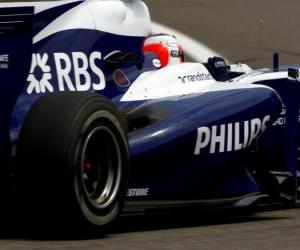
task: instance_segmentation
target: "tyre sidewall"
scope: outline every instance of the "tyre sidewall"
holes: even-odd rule
[[[75,157],[73,157],[74,153],[70,153],[68,161],[70,165],[69,169],[70,171],[70,176],[73,182],[72,186],[74,187],[74,198],[80,209],[81,214],[92,223],[98,225],[104,225],[113,220],[118,214],[121,209],[124,202],[124,197],[126,192],[128,171],[128,167],[123,167],[121,170],[121,177],[119,186],[119,190],[113,202],[108,207],[101,209],[97,209],[91,205],[84,193],[84,188],[80,179],[82,164],[82,157],[81,153],[83,149],[84,144],[87,135],[90,130],[98,126],[106,126],[115,136],[120,148],[120,154],[122,162],[122,166],[128,164],[128,152],[127,139],[124,135],[122,125],[117,118],[116,120],[117,114],[107,105],[104,110],[99,111],[99,104],[96,102],[87,104],[87,107],[83,108],[90,111],[84,115],[79,114],[79,118],[74,127],[70,140],[71,152],[76,152]],[[102,106],[106,105],[102,103]]]

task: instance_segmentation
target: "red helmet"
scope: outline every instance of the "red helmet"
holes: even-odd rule
[[[184,62],[184,55],[181,47],[179,44],[178,40],[173,36],[165,34],[158,34],[150,36],[144,40],[143,51],[144,54],[148,52],[150,52],[155,53],[160,61],[160,67],[164,67],[170,65],[178,64]]]

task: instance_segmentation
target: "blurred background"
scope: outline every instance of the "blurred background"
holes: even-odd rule
[[[143,0],[148,6],[153,21],[164,25],[183,33],[207,46],[233,63],[238,62],[243,62],[255,67],[267,67],[272,65],[272,54],[277,51],[280,55],[280,60],[281,64],[300,64],[300,0]],[[202,52],[190,50],[187,54],[194,54]],[[21,1],[21,0],[0,0],[0,2]],[[187,60],[195,60],[190,57]],[[36,1],[34,0],[23,0],[24,1]]]
[[[144,0],[149,7],[152,20],[177,30],[199,41],[218,53],[222,55],[231,62],[243,62],[255,67],[266,67],[272,65],[272,56],[274,52],[280,52],[280,64],[300,64],[300,36],[299,32],[300,22],[300,0],[200,0]]]

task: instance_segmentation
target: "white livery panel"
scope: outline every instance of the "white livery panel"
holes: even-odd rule
[[[162,98],[166,97],[182,95],[190,95],[190,94],[229,90],[247,88],[268,88],[267,86],[251,84],[251,80],[227,82],[219,82],[215,80],[205,66],[199,63],[184,63],[182,64],[169,66],[156,71],[145,73],[138,77],[121,99],[121,101],[138,101]]]

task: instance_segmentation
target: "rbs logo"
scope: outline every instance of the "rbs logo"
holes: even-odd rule
[[[53,92],[56,87],[58,91],[86,91],[90,89],[98,91],[104,89],[106,85],[104,74],[97,64],[101,61],[101,53],[96,51],[88,56],[82,52],[73,52],[71,56],[65,53],[54,53],[53,58],[49,58],[49,54],[45,53],[41,54],[37,53],[32,55],[32,61],[30,73],[27,79],[28,83],[27,92],[28,94],[37,93]],[[50,67],[50,61],[52,61],[55,69]]]

